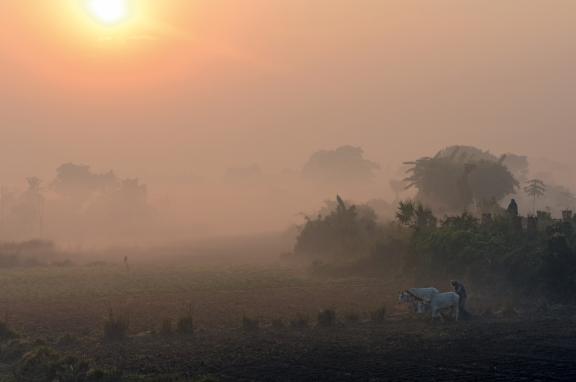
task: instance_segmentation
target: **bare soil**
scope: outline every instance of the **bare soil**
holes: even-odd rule
[[[313,279],[295,270],[284,268],[242,268],[210,270],[187,267],[140,267],[127,272],[118,265],[100,267],[43,268],[0,272],[0,299],[8,324],[24,336],[42,340],[59,351],[87,359],[102,368],[117,368],[150,381],[191,380],[204,374],[225,381],[576,381],[576,318],[571,307],[561,307],[543,312],[520,307],[515,317],[487,316],[481,314],[489,304],[471,291],[470,308],[475,314],[471,320],[458,322],[432,322],[426,318],[414,317],[396,303],[397,292],[406,286],[399,280],[365,279]],[[102,335],[103,322],[110,309],[130,319],[130,335],[126,340],[115,342],[105,341]],[[176,320],[186,312],[191,305],[197,330],[193,336],[161,336],[159,329],[164,319]],[[326,308],[337,310],[338,322],[333,328],[316,327],[316,314]],[[384,323],[370,321],[370,313],[384,304],[390,315]],[[247,332],[240,327],[244,316],[260,320],[261,329]],[[309,317],[309,328],[289,328],[288,321],[297,317]],[[359,322],[346,322],[345,315],[352,311],[360,316]],[[271,328],[272,320],[282,320],[286,328]]]

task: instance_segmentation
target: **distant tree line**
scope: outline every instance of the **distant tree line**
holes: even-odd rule
[[[0,240],[8,241],[12,240],[19,241],[50,237],[54,234],[62,233],[69,237],[75,237],[81,240],[87,237],[93,238],[100,233],[105,237],[118,233],[128,234],[150,221],[153,211],[148,202],[148,187],[135,178],[120,178],[112,171],[101,173],[94,172],[90,166],[68,163],[57,168],[55,179],[46,183],[35,177],[27,178],[28,188],[23,192],[12,191],[2,187],[0,194]]]

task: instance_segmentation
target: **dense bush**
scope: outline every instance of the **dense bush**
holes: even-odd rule
[[[472,147],[453,146],[439,152],[433,157],[425,157],[412,162],[407,162],[411,167],[408,171],[408,176],[405,180],[409,187],[415,188],[418,192],[418,198],[442,211],[460,211],[470,207],[474,203],[490,200],[498,201],[510,194],[518,187],[518,183],[505,164],[506,155],[500,158]]]
[[[298,255],[305,255],[319,258],[336,259],[345,259],[351,256],[358,257],[369,254],[374,247],[382,233],[381,227],[377,224],[377,217],[373,210],[366,208],[359,209],[355,206],[349,206],[338,196],[338,203],[336,208],[331,210],[325,215],[320,214],[317,218],[308,218],[297,239],[295,251]]]
[[[415,276],[420,284],[440,280],[460,279],[476,287],[492,286],[514,293],[544,294],[551,299],[561,301],[576,300],[576,294],[572,293],[576,286],[576,219],[555,220],[548,214],[540,213],[535,217],[521,218],[502,209],[496,214],[480,218],[467,212],[438,219],[431,210],[418,203],[410,201],[400,203],[397,215],[397,223],[386,225],[378,223],[373,219],[362,218],[356,208],[348,206],[338,197],[338,208],[327,215],[308,220],[297,240],[296,252],[315,259],[313,271],[338,276],[354,273],[378,275],[376,271],[389,270]]]
[[[439,225],[422,229],[412,229],[410,240],[410,249],[407,253],[404,270],[423,278],[460,278],[479,286],[491,285],[497,287],[508,288],[529,293],[544,293],[559,300],[575,299],[571,292],[576,285],[576,255],[574,249],[574,221],[563,222],[544,219],[538,223],[536,232],[530,232],[517,223],[519,218],[503,214],[482,222],[466,212],[458,216],[447,217],[441,221]]]

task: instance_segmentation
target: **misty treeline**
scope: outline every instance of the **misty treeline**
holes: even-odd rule
[[[498,212],[500,205],[510,197],[515,198],[519,205],[526,209],[530,208],[533,214],[536,210],[534,195],[525,190],[535,181],[543,182],[533,177],[544,176],[550,178],[549,174],[532,174],[528,157],[509,153],[498,156],[471,146],[452,146],[438,152],[432,157],[424,157],[404,164],[407,176],[400,182],[406,189],[412,189],[416,191],[415,199],[434,210],[438,215],[457,214],[465,210],[473,211],[479,214],[487,212]],[[576,197],[567,187],[549,180],[545,184],[546,191],[539,195],[539,209],[558,215],[565,209],[576,207]]]
[[[3,187],[0,196],[0,241],[22,241],[44,237],[57,238],[74,237],[77,243],[87,238],[93,239],[98,236],[103,240],[121,235],[128,237],[150,221],[155,213],[147,201],[147,187],[137,179],[120,178],[112,171],[104,173],[96,173],[87,165],[68,163],[57,168],[54,179],[44,182],[36,177],[27,178],[27,190],[20,192]]]
[[[295,246],[296,255],[313,259],[318,270],[337,272],[401,273],[412,276],[424,283],[434,280],[461,279],[476,286],[493,286],[524,293],[538,293],[561,299],[574,299],[572,291],[576,284],[576,220],[571,211],[574,206],[574,196],[563,187],[545,185],[542,181],[529,178],[528,162],[526,158],[510,154],[498,157],[474,148],[452,147],[441,151],[433,157],[407,163],[407,175],[403,182],[405,188],[415,188],[417,192],[412,199],[399,202],[394,219],[390,221],[379,221],[376,213],[367,205],[356,205],[345,201],[339,196],[316,216],[308,217],[301,227]],[[551,192],[557,207],[563,203],[564,207],[554,218],[550,208],[544,202],[547,192]],[[514,202],[507,206],[511,198],[528,201],[518,215],[518,204]],[[543,210],[537,209],[539,202]]]
[[[467,212],[438,219],[430,209],[418,202],[410,201],[400,202],[395,222],[378,223],[374,214],[368,207],[348,205],[338,197],[338,207],[328,214],[308,219],[301,229],[295,248],[295,254],[313,259],[319,271],[345,273],[354,272],[376,274],[401,274],[413,276],[422,283],[440,280],[461,279],[477,287],[494,286],[510,291],[551,296],[559,300],[576,300],[573,291],[576,286],[576,220],[570,211],[565,211],[562,219],[553,219],[549,213],[541,212],[537,216],[519,217],[504,210],[495,214],[484,213],[481,219]]]

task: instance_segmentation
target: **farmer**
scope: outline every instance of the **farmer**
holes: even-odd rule
[[[510,216],[516,217],[519,215],[518,206],[515,200],[516,199],[511,199],[511,200],[507,208],[507,211]]]
[[[467,293],[465,288],[464,285],[457,281],[453,280],[452,279],[451,284],[454,290],[454,292],[458,294],[460,298],[459,301],[459,313],[462,317],[466,317],[467,315],[467,311],[466,313],[465,306],[467,297]]]

